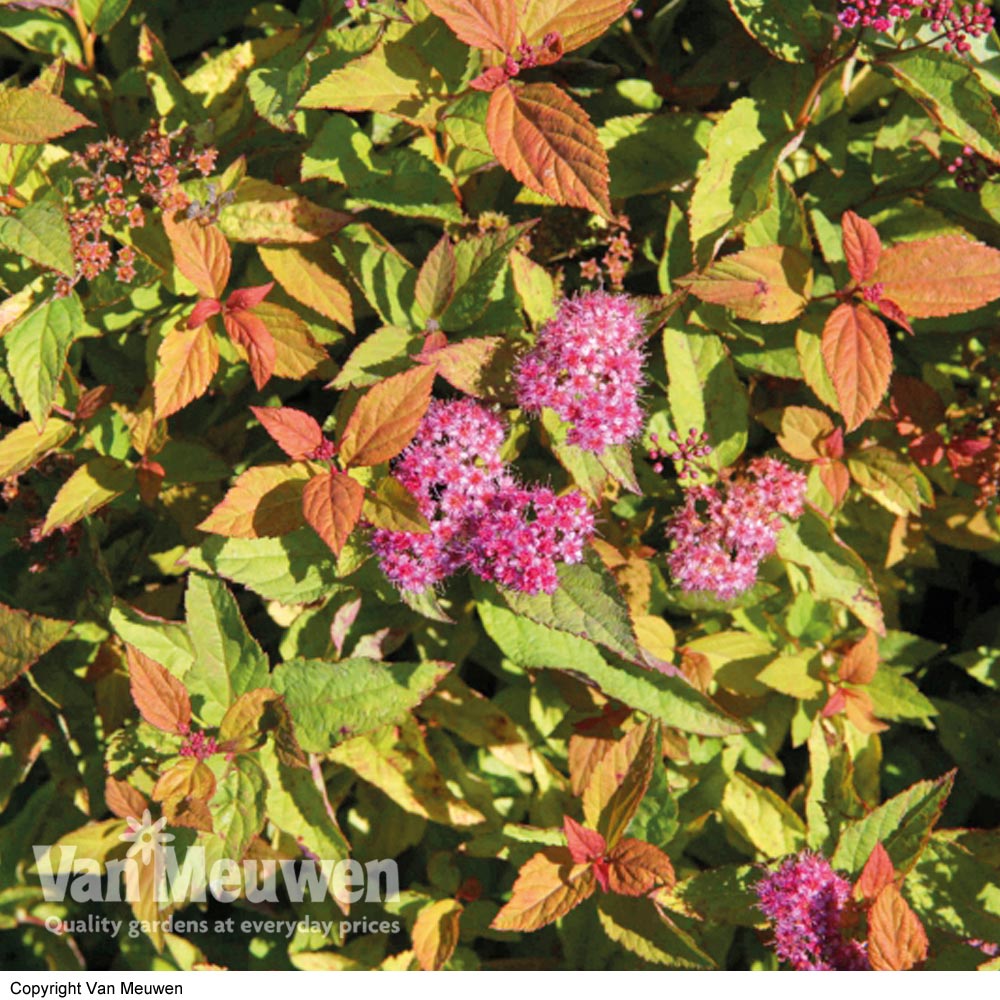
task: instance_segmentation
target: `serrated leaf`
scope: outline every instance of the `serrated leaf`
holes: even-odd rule
[[[218,225],[225,236],[236,242],[253,243],[311,243],[337,231],[351,220],[351,216],[322,207],[283,187],[255,178],[247,178],[237,187],[235,200],[221,211]]]
[[[399,481],[390,476],[379,480],[374,495],[366,494],[362,511],[363,517],[374,527],[390,530],[422,533],[430,530],[429,524],[420,511],[418,501]]]
[[[219,367],[219,350],[215,336],[206,324],[191,329],[182,325],[168,331],[157,352],[157,368],[153,383],[155,420],[161,420],[175,413],[205,393]]]
[[[519,15],[520,27],[530,42],[537,45],[550,33],[559,33],[564,51],[569,52],[581,47],[603,34],[616,20],[624,15],[631,5],[632,0],[525,0]]]
[[[302,496],[306,482],[312,477],[313,469],[306,463],[255,466],[241,474],[222,500],[198,526],[200,530],[232,538],[256,538],[281,536],[303,526],[305,522],[302,510]]]
[[[324,438],[322,429],[315,419],[305,412],[289,407],[250,407],[251,411],[271,437],[292,460],[307,459],[322,443]]]
[[[84,324],[83,310],[76,294],[72,293],[65,297],[48,300],[32,311],[22,316],[11,325],[4,337],[7,355],[7,366],[18,394],[37,428],[41,428],[47,419],[66,361],[70,345],[81,332]]]
[[[446,309],[454,294],[456,277],[456,265],[454,247],[448,234],[442,236],[425,258],[418,275],[415,290],[415,300],[427,319],[439,317]]]
[[[849,456],[847,462],[852,479],[864,492],[897,516],[919,515],[922,506],[933,501],[932,488],[922,473],[911,463],[892,450],[877,445],[859,451]]]
[[[75,272],[75,264],[69,227],[61,209],[55,204],[47,202],[35,202],[10,215],[0,217],[0,244],[38,264],[70,276]]]
[[[191,704],[189,695],[183,683],[161,665],[133,646],[127,644],[126,648],[131,696],[143,719],[153,727],[164,732],[179,734],[186,732],[191,719]]]
[[[254,310],[239,309],[234,311],[228,311],[223,314],[223,320],[227,335],[240,347],[247,358],[255,386],[260,390],[267,383],[275,370],[277,354],[277,349],[272,335],[266,324]]]
[[[791,654],[777,657],[756,675],[757,682],[782,693],[803,700],[810,700],[822,694],[824,690],[823,684],[810,668],[811,658],[804,654]]]
[[[567,848],[553,847],[537,853],[522,866],[514,885],[511,897],[494,919],[490,926],[495,930],[518,931],[533,931],[557,920],[593,894],[596,884],[592,867],[588,864],[574,864]]]
[[[514,0],[427,0],[427,5],[433,14],[445,21],[461,41],[478,48],[513,54],[519,41],[517,8]]]
[[[411,441],[429,405],[435,371],[426,367],[418,367],[380,382],[367,392],[357,404],[345,428],[339,444],[340,457],[345,467],[353,465],[372,465],[392,459]]]
[[[223,858],[243,859],[251,843],[263,828],[266,817],[266,797],[267,781],[259,764],[251,756],[243,755],[236,758],[222,777],[218,780],[216,792],[209,805],[214,828],[223,838]]]
[[[561,204],[588,209],[606,217],[610,215],[608,160],[595,128],[585,111],[554,84],[543,83],[518,86],[507,83],[492,93],[487,113],[486,128],[490,144],[500,163],[529,188]]]
[[[810,462],[824,457],[820,447],[822,442],[834,433],[835,427],[830,417],[822,411],[803,406],[789,406],[782,411],[780,427],[777,439],[780,446],[791,457],[804,461]]]
[[[692,937],[673,923],[649,900],[617,895],[605,895],[598,902],[598,915],[602,927],[610,939],[646,961],[677,968],[703,969],[715,967],[715,963],[695,942]]]
[[[822,337],[822,352],[824,364],[836,391],[840,413],[844,417],[848,431],[854,430],[868,418],[881,401],[888,387],[893,365],[892,351],[887,331],[883,322],[864,306],[842,303],[829,316],[824,326]]]
[[[946,235],[927,239],[899,244],[883,251],[874,279],[883,286],[883,296],[895,302],[909,318],[941,317],[974,310],[1000,298],[1000,250],[956,235]]]
[[[842,218],[842,239],[844,253],[851,277],[858,283],[868,282],[875,275],[879,262],[882,247],[878,232],[872,224],[851,211],[847,211]]]
[[[353,331],[354,323],[350,293],[340,276],[342,270],[329,253],[317,248],[261,246],[258,251],[263,264],[288,295],[331,320]]]
[[[612,892],[633,897],[645,896],[659,888],[672,889],[676,880],[673,867],[668,856],[653,845],[634,838],[625,838],[619,842],[609,856],[609,887]]]
[[[893,883],[895,879],[895,870],[891,860],[884,847],[879,843],[873,849],[856,882],[854,889],[855,897],[869,902],[874,901],[884,887]]]
[[[57,529],[69,526],[98,510],[131,488],[135,482],[135,470],[118,460],[107,456],[99,456],[89,460],[79,467],[61,487],[47,513],[42,529],[42,534],[48,534]]]
[[[868,955],[872,968],[877,971],[907,971],[927,958],[929,944],[926,933],[918,918],[895,885],[890,884],[882,888],[868,914]]]
[[[85,126],[94,124],[58,96],[35,87],[21,88],[0,87],[0,142],[14,145],[43,143]]]
[[[144,795],[126,782],[115,778],[109,775],[106,780],[104,790],[105,803],[110,811],[116,816],[123,819],[141,817],[143,813],[149,806],[148,802]]]
[[[360,517],[365,496],[364,489],[357,481],[345,474],[332,469],[310,479],[305,485],[302,497],[304,518],[326,543],[334,554],[338,556]]]
[[[418,915],[412,930],[413,951],[423,971],[434,971],[442,969],[452,957],[459,940],[460,919],[463,911],[461,903],[453,899],[438,900],[423,908]]]
[[[173,812],[175,807],[185,800],[197,800],[205,802],[212,797],[216,788],[216,780],[210,768],[195,757],[185,757],[159,776],[151,792],[152,799],[165,805],[166,811]]]
[[[231,269],[231,252],[227,240],[215,225],[206,225],[182,218],[175,219],[168,214],[164,214],[163,223],[170,245],[176,267],[195,287],[204,299],[220,299],[228,283]]]
[[[722,800],[722,816],[727,823],[765,858],[777,858],[799,850],[805,846],[805,825],[801,819],[782,798],[769,788],[759,785],[744,774],[736,772],[726,786]]]
[[[831,38],[831,23],[815,0],[729,0],[729,5],[748,31],[758,42],[779,59],[791,62],[809,62],[826,48]]]
[[[802,251],[793,247],[767,246],[748,249],[720,259],[689,283],[690,290],[704,301],[724,306],[739,317],[762,323],[783,323],[801,314],[808,302],[812,285],[812,272],[809,259]]]
[[[0,690],[9,686],[19,676],[67,635],[74,623],[32,614],[0,603]]]
[[[274,303],[263,302],[254,308],[253,315],[264,324],[274,345],[274,376],[298,380],[320,376],[329,360],[326,350],[315,340],[304,320],[291,310]]]
[[[21,424],[9,431],[0,441],[0,480],[19,475],[35,465],[52,450],[56,449],[71,437],[75,430],[72,424],[58,417],[49,417],[40,431],[30,421]]]
[[[418,663],[386,663],[364,658],[352,658],[336,662],[300,659],[287,661],[275,668],[269,682],[285,699],[295,723],[297,737],[304,751],[322,753],[339,743],[397,721],[427,697],[452,669],[453,664],[437,661]]]

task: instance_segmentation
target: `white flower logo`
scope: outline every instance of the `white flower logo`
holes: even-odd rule
[[[148,809],[145,809],[140,821],[132,817],[127,818],[128,829],[119,836],[122,841],[131,841],[132,845],[128,850],[126,856],[130,858],[140,854],[143,865],[148,865],[155,853],[167,843],[174,839],[174,835],[163,830],[166,824],[166,818],[162,817],[154,822]]]

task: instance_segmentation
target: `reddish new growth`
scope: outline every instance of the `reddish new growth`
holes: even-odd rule
[[[760,458],[750,463],[745,476],[734,478],[725,472],[717,485],[695,483],[686,489],[684,506],[669,520],[666,533],[675,544],[667,560],[672,576],[681,589],[691,592],[709,591],[722,600],[729,600],[748,590],[756,581],[760,562],[775,551],[783,516],[796,520],[803,512],[806,477],[772,458]]]
[[[58,295],[67,295],[81,279],[94,280],[116,262],[116,280],[129,284],[135,277],[135,250],[123,244],[113,253],[110,232],[142,228],[146,221],[144,201],[168,212],[188,207],[188,199],[178,185],[182,172],[194,170],[205,176],[214,170],[216,151],[210,147],[199,149],[185,136],[163,135],[155,123],[131,145],[116,137],[88,144],[82,152],[74,153],[70,163],[83,173],[75,182],[76,208],[69,211],[68,216],[76,273],[59,279],[55,288]]]
[[[607,245],[607,249],[599,263],[596,259],[585,260],[580,266],[581,277],[589,281],[595,281],[605,275],[611,287],[617,291],[621,290],[634,256],[634,249],[629,234],[631,226],[628,216],[622,215],[615,220],[615,231]]]
[[[859,25],[884,34],[892,33],[899,24],[916,15],[929,22],[933,30],[945,39],[944,51],[965,54],[971,50],[970,38],[975,39],[989,34],[994,28],[994,18],[989,4],[983,2],[969,3],[957,3],[953,0],[842,0],[838,19],[845,28],[852,29]]]
[[[202,761],[219,751],[215,738],[199,731],[197,732],[188,732],[182,745],[178,752],[180,756],[196,758],[198,761]]]
[[[862,971],[870,968],[864,943],[845,938],[843,930],[852,890],[851,883],[833,870],[828,861],[820,855],[805,851],[784,861],[779,868],[762,879],[756,886],[759,908],[769,919],[774,933],[773,946],[778,957],[798,971]]]
[[[562,301],[556,316],[541,329],[535,348],[521,359],[515,373],[518,401],[527,412],[539,412],[544,406],[553,409],[570,427],[566,442],[597,454],[612,446],[625,443],[640,434],[644,418],[637,399],[643,380],[642,370],[645,357],[642,322],[628,296],[597,291]]]
[[[953,176],[957,187],[964,191],[972,193],[980,191],[984,184],[1000,175],[1000,165],[991,162],[977,153],[969,146],[964,146],[961,154],[947,165],[947,172]]]
[[[426,533],[375,530],[371,544],[387,577],[401,590],[421,592],[468,565],[478,576],[527,593],[552,592],[557,587],[556,562],[580,562],[584,544],[593,532],[593,518],[578,491],[557,497],[550,489],[521,487],[499,455],[505,434],[502,420],[473,400],[433,401],[411,445],[403,452],[394,469],[395,476],[413,494],[431,529]]]

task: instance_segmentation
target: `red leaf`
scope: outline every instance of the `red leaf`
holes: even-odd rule
[[[869,912],[868,945],[868,956],[873,969],[881,971],[907,971],[926,959],[928,952],[928,941],[926,933],[917,916],[893,883],[882,888]]]
[[[885,886],[892,884],[895,879],[895,870],[891,860],[884,846],[879,842],[872,851],[854,887],[855,896],[860,899],[870,901],[874,900]]]
[[[303,512],[306,519],[335,555],[339,555],[346,541],[359,519],[364,499],[364,487],[348,475],[332,469],[326,473],[312,478],[306,483],[302,498]]]
[[[595,878],[591,865],[575,865],[567,848],[551,847],[537,853],[522,866],[513,888],[511,899],[499,912],[490,926],[495,930],[528,931],[536,930],[562,917],[595,891]]]
[[[225,236],[213,225],[205,225],[186,219],[173,219],[165,215],[163,222],[177,268],[193,284],[204,299],[219,299],[229,279],[231,267],[231,252]]]
[[[225,309],[230,312],[254,308],[262,302],[274,287],[274,280],[264,285],[239,289],[232,292],[226,300]]]
[[[186,732],[191,720],[191,707],[189,695],[183,684],[160,664],[154,661],[131,645],[127,645],[127,658],[132,698],[144,720],[155,728],[165,732],[180,734]]]
[[[913,329],[905,313],[897,303],[883,295],[878,301],[878,306],[881,312],[886,318],[891,320],[899,325],[909,333],[913,335]]]
[[[605,839],[599,832],[585,828],[569,816],[565,816],[563,827],[567,841],[567,845],[574,862],[580,864],[599,860],[603,858],[607,850],[607,845]]]
[[[513,54],[519,41],[515,0],[427,0],[427,5],[433,14],[445,21],[461,41],[477,48]]]
[[[161,343],[157,355],[157,369],[153,384],[155,420],[160,420],[176,412],[204,393],[218,368],[219,352],[215,337],[206,325],[192,329],[179,327],[169,332]]]
[[[507,71],[501,66],[492,66],[487,69],[481,74],[472,80],[469,85],[474,89],[486,92],[492,92],[505,83],[509,78]]]
[[[500,163],[526,186],[562,204],[584,208],[610,217],[608,159],[595,128],[586,113],[557,86],[548,82],[520,87],[509,84],[493,91],[487,112],[486,129],[490,144]]]
[[[276,361],[277,351],[274,339],[262,320],[252,312],[245,310],[223,313],[224,326],[231,339],[245,350],[255,385],[259,390],[265,385],[273,373]]]
[[[645,896],[659,887],[671,888],[676,880],[674,870],[668,856],[653,845],[633,838],[624,838],[614,849],[609,858],[609,882],[611,891],[622,895],[635,896]]]
[[[843,658],[839,670],[839,677],[843,682],[858,684],[869,684],[874,677],[879,664],[879,657],[877,637],[873,631],[869,630],[863,639],[854,645]]]
[[[821,716],[824,718],[832,717],[844,711],[847,701],[845,689],[838,687],[830,697],[821,712]]]
[[[856,429],[876,408],[888,387],[893,362],[891,348],[885,324],[865,307],[844,302],[836,308],[827,319],[822,336],[822,353],[826,369],[834,385],[841,413],[846,421],[848,431]]]
[[[365,466],[387,461],[399,453],[412,439],[428,407],[435,373],[432,367],[418,367],[389,378],[374,386],[359,401],[346,426],[339,445],[340,457],[345,466]]]
[[[159,494],[165,475],[165,470],[160,463],[144,458],[136,471],[136,476],[139,495],[143,503],[151,507],[155,502]]]
[[[324,439],[322,428],[310,415],[292,408],[282,407],[250,407],[252,411],[267,432],[289,457],[296,460],[309,458],[322,444]]]
[[[882,246],[878,233],[873,225],[852,211],[847,211],[842,218],[842,242],[850,274],[857,284],[869,281],[875,273],[878,264]]]
[[[195,306],[188,318],[187,323],[187,328],[192,329],[204,325],[209,318],[221,312],[222,306],[218,299],[212,298],[200,300]]]
[[[883,285],[883,296],[891,300],[906,316],[918,318],[941,317],[977,309],[1000,297],[1000,251],[957,235],[944,235],[930,239],[901,244],[883,251],[874,280]]]

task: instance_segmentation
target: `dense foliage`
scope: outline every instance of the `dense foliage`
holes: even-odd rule
[[[1000,926],[998,786],[1000,479],[1000,51],[989,5],[920,0],[586,0],[303,0],[296,4],[173,0],[4,0],[0,5],[0,480],[0,943],[7,968],[996,968]],[[256,896],[244,860],[293,872],[347,861],[395,863],[398,898]],[[181,899],[157,897],[167,839],[174,857],[209,859]],[[46,892],[53,872],[70,857],[83,862],[63,899]],[[121,869],[129,896],[115,899],[110,871]]]

